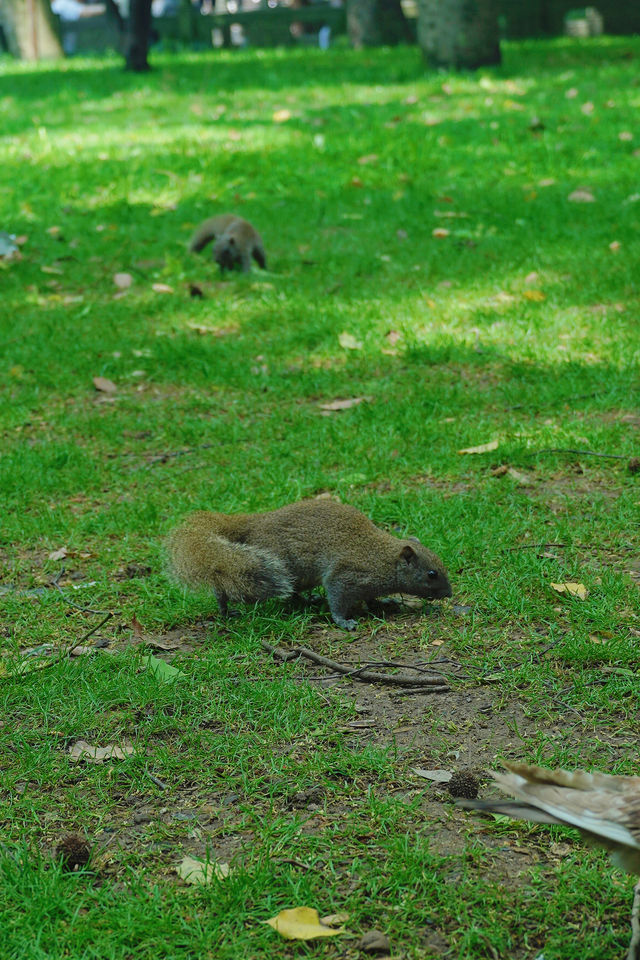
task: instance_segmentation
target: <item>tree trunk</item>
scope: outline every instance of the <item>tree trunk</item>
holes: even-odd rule
[[[36,60],[44,58],[58,58],[63,56],[58,20],[51,11],[48,0],[0,0],[0,24],[3,29],[10,52],[16,57],[25,60]]]
[[[480,66],[500,64],[501,60],[496,0],[418,0],[418,41],[426,61],[431,66],[452,69],[475,69]]]
[[[400,0],[347,0],[347,22],[349,38],[354,47],[361,48],[366,46],[393,45],[404,42],[409,43],[416,41],[402,9]]]
[[[137,72],[143,72],[150,69],[147,58],[151,27],[151,0],[130,0],[126,48],[126,69]]]

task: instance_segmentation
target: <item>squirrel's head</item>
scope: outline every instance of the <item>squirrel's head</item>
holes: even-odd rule
[[[451,597],[452,593],[447,571],[441,559],[434,553],[426,548],[415,537],[401,543],[397,564],[397,573],[398,591],[420,597],[435,599]]]
[[[233,237],[221,237],[215,244],[213,248],[213,258],[219,265],[222,270],[232,270],[241,263],[241,256]]]

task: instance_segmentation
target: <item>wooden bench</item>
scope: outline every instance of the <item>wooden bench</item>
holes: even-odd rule
[[[346,33],[346,11],[344,7],[335,7],[327,3],[318,3],[308,7],[294,8],[284,6],[233,13],[203,15],[189,4],[182,3],[177,17],[154,18],[153,25],[163,39],[202,44],[208,46],[212,45],[212,34],[215,29],[220,31],[223,47],[231,46],[231,27],[236,24],[242,26],[248,45],[259,47],[297,44],[298,39],[290,30],[292,23],[310,24],[318,28],[329,26],[332,36]]]

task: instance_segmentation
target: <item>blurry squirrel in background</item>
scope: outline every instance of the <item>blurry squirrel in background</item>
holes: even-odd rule
[[[228,601],[256,602],[273,597],[288,597],[320,585],[325,587],[332,617],[337,625],[350,631],[357,627],[355,616],[366,602],[391,593],[402,593],[432,599],[452,596],[448,575],[440,558],[415,539],[399,539],[378,528],[363,514],[353,507],[328,499],[316,499],[297,502],[269,512],[231,515],[202,511],[191,514],[169,534],[168,549],[171,572],[183,585],[194,588],[208,588],[215,594],[222,617],[228,616]]]
[[[247,221],[233,214],[223,214],[205,220],[197,229],[191,239],[189,246],[189,252],[199,252],[213,239],[213,257],[223,271],[237,268],[244,272],[249,272],[252,256],[262,269],[266,269],[266,258],[261,237],[255,228]]]

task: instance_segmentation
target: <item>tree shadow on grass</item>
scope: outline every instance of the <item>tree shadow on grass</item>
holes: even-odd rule
[[[46,103],[50,96],[58,98],[62,91],[68,103],[92,97],[99,100],[124,92],[134,94],[157,89],[164,83],[169,92],[191,91],[194,95],[210,94],[215,91],[299,89],[302,97],[306,86],[339,87],[355,84],[390,84],[431,79],[440,87],[446,74],[426,71],[417,47],[355,51],[347,49],[319,50],[260,49],[225,52],[153,54],[154,75],[126,73],[120,57],[42,63],[28,73],[9,71],[0,77],[0,96],[8,96],[26,104]],[[639,55],[639,40],[631,37],[605,37],[587,44],[569,40],[535,41],[504,45],[503,65],[481,71],[501,78],[559,74],[571,67],[597,70],[607,64],[632,60]],[[480,73],[453,74],[474,82]]]

